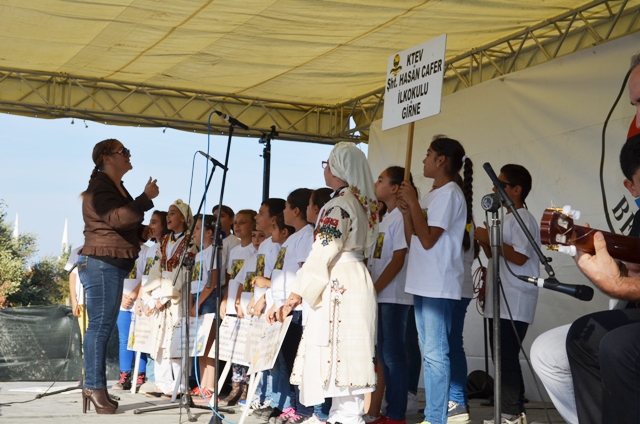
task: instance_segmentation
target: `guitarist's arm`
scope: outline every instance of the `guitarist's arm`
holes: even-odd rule
[[[593,255],[579,251],[575,258],[579,269],[599,288],[605,293],[618,299],[629,300],[633,301],[640,300],[640,278],[637,267],[629,266],[629,276],[623,276],[620,271],[617,261],[613,259],[607,251],[605,239],[601,232],[596,232],[593,239],[595,251]]]

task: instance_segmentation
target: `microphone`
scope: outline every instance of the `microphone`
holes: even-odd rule
[[[533,277],[521,276],[517,276],[520,280],[534,284],[541,288],[544,288],[569,295],[583,301],[591,301],[594,294],[593,288],[583,285],[573,285],[560,283],[557,279],[552,277],[545,279]]]
[[[219,167],[226,171],[228,170],[226,166],[225,166],[214,158],[202,151],[198,151],[200,154],[207,158],[214,163],[214,165]]]
[[[228,122],[232,125],[239,128],[246,130],[250,129],[249,128],[248,126],[242,123],[238,120],[230,116],[216,110],[215,113],[222,119]]]
[[[486,211],[491,212],[495,212],[499,210],[502,205],[502,201],[500,195],[496,193],[491,193],[484,196],[481,201],[482,208]]]

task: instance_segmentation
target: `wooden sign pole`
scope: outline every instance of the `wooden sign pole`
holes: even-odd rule
[[[406,155],[405,166],[404,181],[410,181],[410,176],[411,160],[413,143],[414,129],[414,122],[410,122],[409,125],[407,142]]]

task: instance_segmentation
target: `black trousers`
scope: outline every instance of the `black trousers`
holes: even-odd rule
[[[599,312],[584,316],[575,321],[570,328],[566,341],[567,353],[573,380],[578,417],[580,424],[640,423],[640,309],[625,309]]]
[[[519,359],[520,347],[518,340],[523,341],[528,329],[529,324],[519,321],[514,321],[516,331],[515,333],[510,320],[506,319],[500,319],[501,351],[501,409],[502,413],[511,414],[515,415],[520,413],[525,412],[524,403],[524,383]],[[493,319],[489,319],[490,339],[491,352],[493,358]]]

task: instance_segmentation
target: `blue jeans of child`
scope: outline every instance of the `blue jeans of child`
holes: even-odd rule
[[[302,334],[302,311],[293,311],[292,316],[292,320],[284,339],[275,364],[271,371],[272,379],[272,400],[270,406],[282,410],[291,407],[296,408],[295,390],[291,387],[289,381],[298,347]],[[295,399],[290,399],[293,394]]]
[[[464,324],[467,308],[471,300],[470,298],[462,298],[455,306],[453,310],[451,330],[449,338],[449,347],[450,351],[449,355],[451,370],[451,380],[449,390],[449,400],[462,405],[467,405],[466,389],[467,379],[467,363],[463,343],[463,332]]]
[[[332,398],[325,398],[324,403],[317,405],[313,406],[315,416],[322,422],[328,422],[329,413],[332,405]]]
[[[378,320],[377,351],[379,359],[382,365],[386,384],[386,391],[385,395],[387,402],[386,416],[394,420],[401,421],[406,419],[407,394],[408,390],[408,373],[406,353],[404,348],[408,313],[411,305],[387,303],[378,303]]]
[[[106,387],[106,354],[108,341],[116,322],[122,297],[124,279],[129,272],[97,259],[80,254],[77,261],[79,275],[86,294],[87,309],[89,316],[89,322],[83,345],[84,349],[84,356],[85,378],[84,387],[93,390],[98,390]]]
[[[413,305],[411,305],[409,310],[406,329],[406,336],[404,348],[406,353],[408,374],[408,391],[414,394],[417,394],[420,372],[422,365],[422,355],[420,349],[418,333],[416,326],[415,309]]]
[[[132,311],[124,311],[120,310],[117,319],[117,325],[119,337],[119,364],[120,372],[131,372],[133,363],[135,358],[136,352],[127,349],[129,332],[132,319]],[[139,371],[141,373],[146,373],[147,353],[142,353],[140,358]]]
[[[267,370],[262,373],[262,377],[258,387],[256,391],[256,394],[259,398],[260,403],[263,404],[268,400],[271,400],[272,394],[272,378],[270,370]]]
[[[445,424],[447,420],[450,377],[449,345],[448,338],[451,330],[452,314],[457,300],[438,298],[432,298],[415,295],[414,300],[416,322],[423,358],[425,393],[427,401],[425,409],[425,421],[435,424]]]

